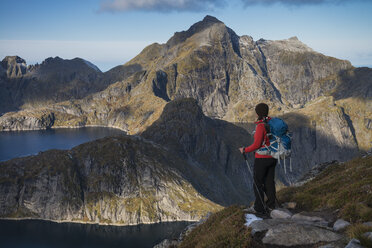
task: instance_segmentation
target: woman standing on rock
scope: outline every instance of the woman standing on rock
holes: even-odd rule
[[[258,213],[267,213],[267,211],[275,208],[276,191],[275,186],[274,178],[275,174],[275,167],[278,160],[269,155],[261,155],[255,152],[254,168],[254,172],[253,179],[256,186],[254,186],[255,200],[253,210]],[[268,115],[269,109],[268,105],[264,103],[260,103],[255,107],[255,111],[258,117],[256,123],[256,130],[254,136],[254,140],[253,144],[247,147],[243,147],[239,148],[240,152],[243,154],[255,151],[271,144],[267,135],[267,131],[265,127],[265,123],[271,119]],[[266,206],[264,206],[264,193],[266,193],[267,198]]]

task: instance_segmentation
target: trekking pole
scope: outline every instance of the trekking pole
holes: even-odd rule
[[[264,209],[264,212],[267,214],[268,213],[266,207],[262,198],[259,189],[258,191],[258,187],[255,181],[253,172],[252,171],[250,165],[248,161],[245,153],[243,152],[242,154],[244,158],[250,174],[251,174],[253,181],[253,183],[255,187],[261,203]]]

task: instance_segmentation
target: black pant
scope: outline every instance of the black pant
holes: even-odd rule
[[[254,184],[253,186],[255,195],[256,198],[254,206],[255,210],[260,212],[264,212],[264,208],[263,204],[264,198],[264,191],[268,199],[266,203],[267,207],[271,208],[275,208],[276,191],[274,179],[275,175],[275,168],[277,160],[273,158],[255,158],[254,165],[254,181],[257,186],[258,192]]]

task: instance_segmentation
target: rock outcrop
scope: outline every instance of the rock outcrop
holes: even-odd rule
[[[81,145],[67,151],[52,150],[33,156],[16,159],[0,163],[0,218],[38,218],[59,221],[127,225],[181,220],[190,221],[198,220],[210,212],[216,211],[221,207],[202,196],[195,189],[176,168],[188,165],[171,152],[140,137],[120,136],[98,140]]]
[[[308,222],[294,221],[286,219],[265,219],[267,220],[254,221],[250,226],[252,229],[251,233],[254,239],[256,239],[266,247],[307,247],[324,244],[335,243],[343,240],[343,236],[329,230],[325,227],[319,227]]]

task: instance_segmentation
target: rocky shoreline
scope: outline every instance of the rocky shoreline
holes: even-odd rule
[[[150,222],[143,222],[135,224],[134,223],[122,224],[112,223],[92,222],[85,221],[65,220],[58,220],[39,218],[26,217],[20,218],[6,218],[0,217],[0,220],[23,221],[21,220],[32,220],[47,221],[57,223],[71,223],[92,225],[111,226],[134,226],[141,225],[156,224],[163,223],[184,222],[197,223],[201,220],[199,219],[187,219],[171,220],[167,221],[167,220],[162,221]]]
[[[95,127],[112,128],[117,129],[127,133],[127,130],[123,128],[118,126],[104,125],[83,125],[79,126],[60,126],[42,127],[29,128],[15,129],[9,129],[7,128],[0,130],[0,132],[4,132],[23,131],[36,131],[40,130],[57,129],[75,129],[89,127]]]

